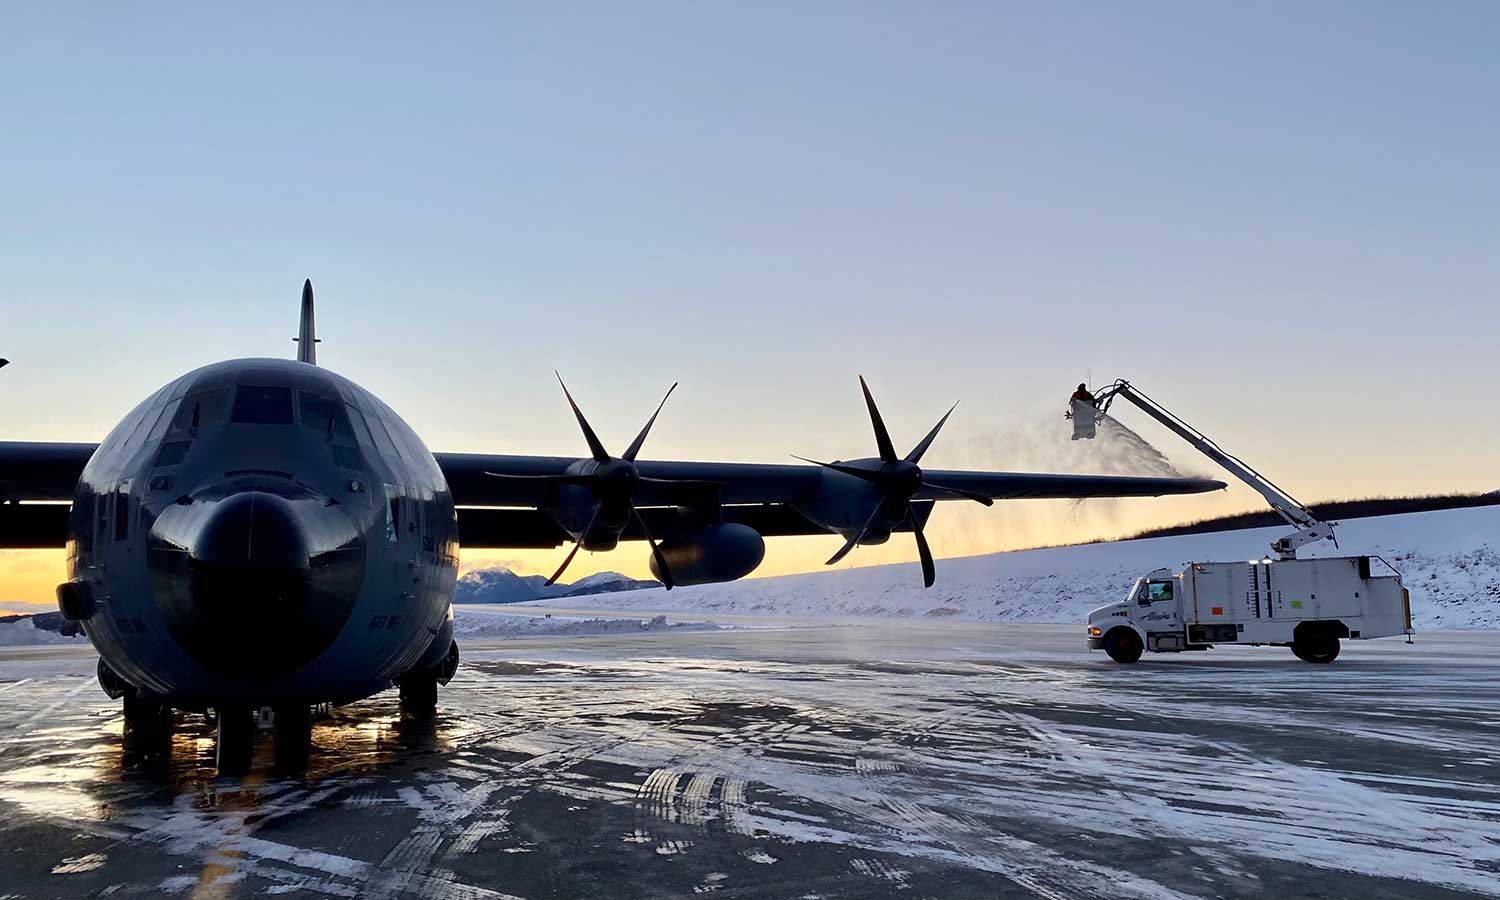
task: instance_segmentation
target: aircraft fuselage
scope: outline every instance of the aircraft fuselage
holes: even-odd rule
[[[69,579],[91,607],[83,626],[105,665],[146,695],[180,707],[352,701],[382,690],[407,671],[442,661],[452,643],[451,599],[456,579],[459,544],[454,506],[443,474],[423,442],[386,404],[345,378],[309,364],[275,359],[241,359],[210,365],[173,380],[133,410],[97,449],[79,480],[70,520],[67,550]]]

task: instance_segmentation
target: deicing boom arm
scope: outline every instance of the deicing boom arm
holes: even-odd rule
[[[1300,547],[1327,538],[1337,542],[1332,525],[1318,520],[1307,507],[1250,466],[1221,447],[1211,439],[1145,395],[1123,378],[1099,393],[1098,399],[1101,416],[1116,396],[1122,396],[1151,417],[1186,441],[1192,446],[1263,496],[1274,511],[1297,530],[1272,542],[1271,548],[1281,559],[1294,559]]]

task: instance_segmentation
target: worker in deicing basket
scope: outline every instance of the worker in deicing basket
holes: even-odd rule
[[[1080,383],[1070,399],[1070,408],[1068,416],[1073,422],[1073,433],[1072,440],[1087,439],[1094,439],[1096,435],[1096,410],[1098,401],[1084,383]]]

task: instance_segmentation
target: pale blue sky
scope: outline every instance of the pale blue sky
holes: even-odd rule
[[[4,310],[0,412],[7,438],[96,440],[137,400],[185,369],[226,356],[291,354],[300,279],[318,286],[322,361],[383,396],[437,449],[577,453],[583,448],[550,373],[559,367],[608,443],[626,444],[669,382],[684,382],[648,446],[648,455],[785,461],[787,452],[850,457],[872,449],[854,374],[868,375],[900,443],[912,443],[955,398],[965,401],[930,464],[972,464],[962,446],[1054,410],[1082,374],[1130,376],[1300,493],[1313,497],[1499,485],[1494,342],[1500,330],[1500,4],[1311,3],[823,4],[473,4],[387,12],[367,4],[171,10],[150,4],[14,5],[0,31],[0,301]]]

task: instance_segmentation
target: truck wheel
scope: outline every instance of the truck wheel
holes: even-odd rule
[[[1141,658],[1144,648],[1142,641],[1136,632],[1128,628],[1121,627],[1110,631],[1105,637],[1105,650],[1113,661],[1123,664],[1133,664]]]
[[[1340,643],[1338,638],[1324,635],[1320,635],[1316,637],[1293,641],[1291,648],[1296,657],[1306,662],[1321,664],[1331,663],[1338,657],[1340,650]]]

